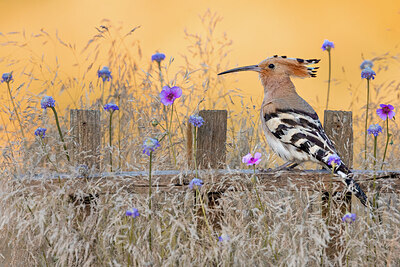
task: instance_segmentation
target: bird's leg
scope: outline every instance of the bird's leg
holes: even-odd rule
[[[273,171],[290,170],[291,170],[300,164],[296,163],[298,162],[289,161],[287,162],[282,165],[277,167],[278,168],[272,169],[270,168],[266,170],[264,169],[260,170],[260,172]]]

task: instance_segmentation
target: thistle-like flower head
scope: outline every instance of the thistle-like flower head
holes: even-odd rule
[[[110,103],[109,103],[104,106],[104,110],[114,112],[112,111],[119,110],[119,108],[116,104]]]
[[[55,101],[52,96],[44,96],[41,101],[41,106],[43,109],[47,109],[48,107],[52,108],[50,107],[55,107]]]
[[[8,73],[3,73],[2,76],[2,81],[0,82],[4,82],[8,83],[13,80],[12,72]]]
[[[102,78],[103,82],[107,81],[111,81],[109,80],[112,79],[111,72],[109,69],[109,67],[105,66],[100,70],[98,70],[98,77],[101,78]]]
[[[150,152],[154,152],[159,146],[160,148],[160,144],[158,140],[154,138],[146,138],[146,139],[143,144],[143,153],[148,155],[149,156],[150,156]]]
[[[376,74],[371,68],[367,67],[362,70],[361,75],[362,78],[370,80],[371,79],[373,80],[375,78]]]
[[[362,70],[363,70],[367,68],[371,68],[372,69],[374,65],[373,62],[374,61],[369,60],[365,60],[361,63],[360,68]]]
[[[200,127],[204,124],[204,120],[201,116],[197,115],[191,115],[188,120],[192,125],[196,127]]]
[[[151,59],[152,61],[156,61],[157,63],[161,63],[161,60],[162,62],[165,58],[166,57],[165,54],[161,53],[156,53],[152,55]]]
[[[133,208],[131,209],[126,211],[126,216],[133,217],[131,218],[135,218],[139,216],[140,216],[140,214],[138,210],[139,209]]]
[[[197,178],[194,178],[190,181],[189,186],[189,187],[191,190],[196,189],[200,189],[203,184],[203,181],[202,180]]]
[[[354,213],[346,213],[342,219],[342,221],[346,223],[350,223],[350,224],[356,220],[356,214]]]
[[[330,51],[332,47],[333,48],[335,47],[333,42],[331,42],[328,40],[324,40],[324,42],[321,48],[322,48],[322,50]]]
[[[35,133],[34,131],[35,136],[40,136],[38,137],[44,138],[45,136],[46,130],[48,129],[39,127],[35,130]]]
[[[328,164],[331,166],[339,166],[341,164],[341,160],[339,156],[335,154],[334,154],[330,156],[329,156],[328,160]]]
[[[372,124],[372,126],[371,124],[367,130],[368,134],[372,134],[376,137],[380,134],[378,133],[382,133],[382,127],[378,124]]]

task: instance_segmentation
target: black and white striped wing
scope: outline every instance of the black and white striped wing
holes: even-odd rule
[[[331,140],[327,136],[323,129],[318,117],[317,113],[309,113],[297,110],[282,110],[278,109],[273,113],[265,114],[264,117],[266,127],[277,139],[286,144],[293,146],[298,150],[308,154],[311,158],[315,159],[314,161],[320,162],[329,167],[327,163],[330,156],[337,153],[335,148]]]

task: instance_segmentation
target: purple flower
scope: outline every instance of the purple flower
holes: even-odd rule
[[[45,137],[45,133],[47,129],[45,128],[38,127],[35,131],[35,133],[34,131],[35,136],[39,136],[39,137],[43,138]]]
[[[386,120],[387,118],[392,119],[394,116],[395,115],[394,108],[392,105],[388,104],[389,105],[381,104],[380,105],[381,109],[377,109],[377,114],[382,120]]]
[[[331,48],[334,48],[334,43],[329,41],[330,40],[324,40],[324,42],[321,48],[325,51],[325,50],[330,51]]]
[[[373,61],[369,60],[365,60],[361,63],[360,68],[362,70],[363,70],[367,68],[371,68],[372,70],[373,65],[374,67]]]
[[[2,76],[2,82],[4,82],[8,83],[13,80],[12,73],[12,72],[8,73],[3,73]]]
[[[101,78],[102,78],[103,82],[108,81],[111,79],[112,79],[111,72],[107,66],[105,66],[100,70],[98,70],[98,77]]]
[[[378,124],[374,124],[370,125],[367,131],[368,131],[368,134],[372,134],[376,137],[380,134],[378,133],[382,133],[382,127]]]
[[[167,86],[164,86],[160,94],[161,101],[164,105],[169,106],[167,105],[172,105],[177,98],[181,97],[182,93],[182,89],[176,86],[171,87]]]
[[[202,180],[197,178],[193,178],[190,182],[189,184],[189,188],[192,190],[193,189],[200,189],[203,184],[203,181]]]
[[[218,237],[218,242],[229,242],[230,240],[230,239],[229,235],[225,234],[222,234],[222,235]]]
[[[41,106],[43,109],[47,109],[48,107],[52,108],[50,107],[55,107],[55,99],[54,101],[53,97],[49,96],[44,96],[41,101]]]
[[[148,155],[149,156],[150,156],[150,152],[154,152],[159,146],[160,148],[160,144],[158,140],[154,138],[146,138],[146,139],[143,144],[143,153]]]
[[[339,156],[335,154],[334,154],[330,156],[329,155],[328,161],[328,165],[333,166],[333,165],[338,166],[341,164],[341,160]]]
[[[356,214],[352,213],[346,213],[342,219],[342,221],[346,223],[350,223],[350,224],[356,220]]]
[[[161,53],[156,53],[152,55],[151,60],[153,61],[157,61],[155,62],[161,63],[161,61],[165,59],[166,55],[165,57],[165,54]]]
[[[248,154],[242,158],[242,162],[246,164],[248,165],[246,166],[257,165],[260,163],[262,154],[258,152],[254,154],[254,158],[251,153]]]
[[[363,69],[361,73],[361,77],[369,80],[371,79],[373,80],[375,78],[376,74],[371,68],[367,67],[368,68]]]
[[[109,103],[104,106],[104,110],[114,112],[112,111],[119,110],[119,108],[116,104],[110,103]]]
[[[132,217],[135,218],[139,216],[140,216],[140,214],[138,210],[139,209],[133,208],[131,209],[126,211],[126,216]]]
[[[193,125],[193,126],[198,127],[202,126],[204,124],[204,120],[201,116],[197,115],[193,115],[191,116],[190,116],[188,121]]]

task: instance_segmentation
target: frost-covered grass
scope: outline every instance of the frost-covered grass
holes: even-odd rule
[[[161,137],[166,132],[159,126],[153,127],[151,123],[154,119],[165,126],[167,116],[159,98],[161,88],[159,70],[156,63],[150,61],[150,55],[142,55],[139,40],[135,39],[136,27],[128,32],[106,20],[82,50],[43,30],[30,36],[25,33],[10,33],[0,36],[4,46],[10,48],[10,54],[1,61],[2,66],[13,72],[12,92],[27,138],[21,138],[19,122],[7,94],[2,94],[1,118],[2,122],[1,134],[2,148],[0,192],[0,263],[16,266],[75,266],[218,265],[304,266],[323,265],[399,265],[400,211],[397,195],[381,195],[379,208],[384,222],[375,222],[359,205],[352,205],[357,218],[353,224],[347,224],[337,221],[328,227],[321,213],[320,193],[277,188],[275,192],[266,192],[261,188],[257,189],[264,209],[262,213],[254,190],[249,187],[224,191],[215,210],[206,207],[207,218],[210,222],[211,236],[204,224],[203,215],[192,191],[188,189],[169,193],[154,191],[152,197],[153,208],[149,211],[147,194],[134,194],[122,186],[113,186],[110,180],[109,191],[100,190],[97,182],[89,180],[84,190],[76,191],[78,181],[71,179],[59,186],[47,187],[43,184],[35,188],[25,184],[38,173],[48,177],[57,172],[76,173],[76,162],[67,162],[52,114],[40,108],[40,99],[46,94],[54,97],[66,143],[69,148],[73,139],[69,132],[69,109],[76,108],[102,110],[103,140],[101,172],[110,170],[109,155],[113,156],[113,171],[148,170],[148,156],[142,153],[142,145],[145,137]],[[184,93],[175,103],[171,131],[172,143],[165,138],[153,156],[153,170],[188,169],[186,126],[189,116],[203,109],[228,109],[227,165],[231,168],[245,168],[240,159],[248,153],[261,152],[263,156],[262,167],[272,167],[280,162],[267,146],[260,128],[258,107],[260,103],[244,97],[241,91],[215,74],[233,65],[227,59],[233,42],[216,28],[221,18],[207,11],[201,18],[205,31],[197,35],[185,31],[187,50],[182,52],[184,65],[178,66],[169,54],[160,66],[164,84],[178,85]],[[398,104],[399,80],[376,83],[371,92],[371,106],[376,106],[390,94]],[[398,130],[396,124],[391,122],[393,142],[388,151],[386,169],[396,169],[399,161]],[[108,146],[108,114],[100,105],[112,102],[120,106],[113,116],[113,147]],[[328,256],[325,249],[328,245],[329,231],[340,233],[336,242],[342,246],[334,258]],[[376,57],[378,75],[399,59],[395,56],[387,54]],[[70,196],[71,192],[78,194],[99,194],[99,198],[88,205],[73,200]],[[112,73],[112,81],[104,82],[97,78],[97,71],[107,65]],[[32,134],[37,127],[48,128],[43,144]],[[355,129],[362,129],[364,114],[362,110],[354,114]],[[363,134],[356,130],[354,146],[358,152],[363,143]],[[125,216],[125,211],[133,207],[139,210],[141,216],[134,218]],[[42,56],[37,50],[38,45],[55,48]],[[356,166],[365,166],[362,152],[355,156]],[[239,178],[233,175],[226,177],[232,185],[240,184]],[[378,141],[378,152],[382,153],[385,140],[381,137]],[[201,191],[205,197],[211,185],[207,181]],[[218,243],[220,235],[231,238]],[[151,251],[148,243],[150,230],[152,237]],[[173,160],[172,148],[176,151],[176,165]],[[214,218],[221,214],[222,218],[216,224]],[[211,188],[217,188],[223,184],[215,184]],[[368,152],[372,152],[371,141]]]

